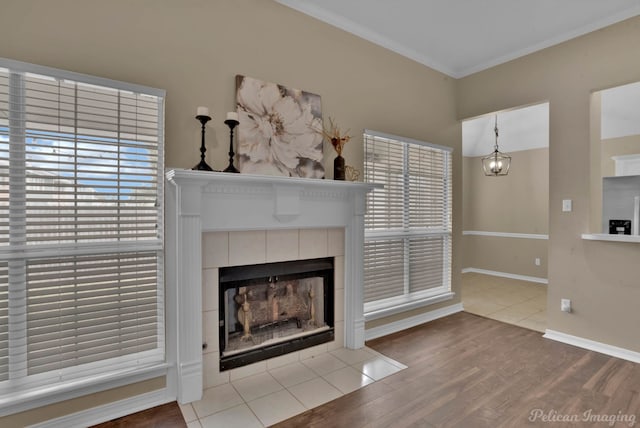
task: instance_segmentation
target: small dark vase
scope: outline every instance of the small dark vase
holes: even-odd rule
[[[345,179],[345,160],[341,155],[337,155],[335,159],[334,160],[334,180],[340,180],[344,181]]]

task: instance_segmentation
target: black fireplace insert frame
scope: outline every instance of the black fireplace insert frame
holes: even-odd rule
[[[251,265],[225,267],[219,268],[219,329],[220,371],[228,370],[328,342],[333,341],[335,337],[334,324],[334,257],[300,260]],[[222,355],[226,345],[225,340],[225,309],[223,305],[226,305],[225,291],[255,284],[263,284],[275,276],[280,281],[317,277],[323,278],[324,318],[329,329],[301,337],[291,339],[278,343],[226,356]]]

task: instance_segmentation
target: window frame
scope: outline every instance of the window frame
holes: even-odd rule
[[[402,190],[403,224],[400,228],[375,229],[369,228],[365,218],[365,230],[364,237],[365,245],[369,242],[381,241],[402,240],[404,248],[404,289],[401,295],[365,302],[364,307],[365,320],[369,321],[413,309],[452,299],[455,294],[451,291],[452,217],[452,148],[371,130],[365,129],[363,137],[365,144],[364,176],[366,182],[368,162],[366,145],[368,138],[376,138],[389,141],[389,144],[400,144],[403,148],[402,180],[403,184]],[[442,194],[445,201],[442,216],[443,224],[442,228],[430,227],[411,227],[409,223],[409,184],[410,178],[408,148],[411,144],[440,151],[444,156]],[[409,281],[410,255],[408,250],[411,238],[439,238],[443,238],[443,260],[442,285],[430,289],[412,292]],[[375,190],[367,196],[367,204],[374,195]]]
[[[20,376],[0,382],[0,417],[57,402],[166,375],[169,367],[166,361],[166,353],[164,273],[164,127],[164,101],[166,94],[164,90],[7,59],[0,57],[0,68],[9,70],[10,90],[14,90],[18,74],[30,74],[50,77],[57,80],[69,80],[83,84],[109,88],[116,90],[148,95],[157,98],[157,160],[155,164],[157,172],[152,180],[156,186],[157,208],[157,238],[146,241],[115,241],[59,244],[11,245],[11,241],[0,247],[0,261],[20,265],[24,271],[30,260],[40,260],[46,257],[77,256],[90,254],[100,256],[153,253],[157,256],[156,274],[157,322],[157,349],[82,364],[31,375],[26,375],[26,345],[12,346],[16,348],[24,348],[24,360],[17,363],[25,367],[15,367],[15,360],[9,361],[9,372],[20,372]],[[9,296],[7,302],[15,302],[14,296],[21,294],[19,306],[26,311],[27,305],[26,279],[23,290],[11,290],[11,279],[8,279]],[[16,118],[23,122],[24,109],[14,113],[7,113],[9,132],[12,132]],[[26,323],[26,314],[18,315],[10,309],[8,317],[12,326],[16,321]],[[10,332],[7,346],[12,349],[11,340],[15,341]],[[8,162],[14,160],[10,155]]]

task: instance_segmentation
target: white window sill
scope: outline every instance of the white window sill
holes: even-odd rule
[[[365,313],[364,315],[365,321],[369,321],[382,318],[414,309],[453,299],[455,293],[448,291],[433,295],[429,295],[424,297],[406,297],[392,304],[388,304],[384,306],[371,305],[370,307],[365,306]]]
[[[149,365],[145,367],[110,372],[105,374],[67,381],[50,386],[42,386],[18,392],[11,392],[0,395],[0,417],[66,400],[83,396],[102,391],[166,375],[169,367],[167,363],[162,362]]]
[[[612,242],[621,242],[640,243],[640,235],[626,235],[604,234],[582,234],[582,239],[587,240],[607,241]]]

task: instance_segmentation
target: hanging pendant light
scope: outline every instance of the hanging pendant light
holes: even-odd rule
[[[495,125],[494,129],[495,133],[495,141],[494,152],[482,158],[482,163],[485,176],[502,176],[507,175],[510,167],[511,157],[506,154],[502,153],[498,150],[498,137],[497,114],[495,117]]]

